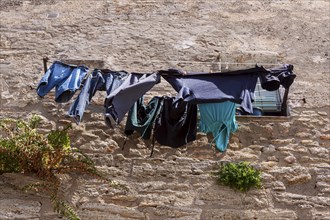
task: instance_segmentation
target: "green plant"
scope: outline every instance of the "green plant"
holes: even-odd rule
[[[60,181],[56,174],[76,172],[88,174],[108,182],[112,186],[121,187],[127,190],[125,187],[107,178],[97,170],[93,162],[88,156],[78,149],[71,147],[70,139],[67,130],[71,128],[69,126],[62,130],[58,130],[52,131],[47,134],[39,133],[37,127],[40,122],[40,117],[35,115],[27,121],[12,119],[0,119],[0,175],[7,172],[26,173],[33,173],[43,180],[48,181],[48,184],[34,184],[33,189],[38,187],[49,190],[50,198],[56,211],[69,219],[79,219],[72,208],[65,202],[58,199],[57,192]],[[24,189],[29,189],[33,186],[29,186]]]
[[[80,220],[80,218],[74,210],[69,204],[69,203],[59,198],[58,195],[59,182],[52,183],[48,182],[39,182],[30,184],[24,186],[22,190],[26,192],[29,191],[42,191],[48,193],[50,196],[50,200],[53,206],[54,211],[55,211],[61,216],[65,216],[67,219],[72,220]]]
[[[70,220],[80,220],[80,218],[68,203],[64,201],[59,199],[56,194],[52,194],[54,195],[51,195],[50,199],[55,210],[56,211],[60,214],[66,217]]]
[[[260,188],[261,186],[261,171],[259,171],[250,165],[249,163],[245,162],[234,163],[230,162],[223,165],[220,165],[219,170],[215,173],[217,177],[217,179],[220,184],[228,186],[232,188],[241,192],[246,192],[250,189],[254,187],[256,188]]]

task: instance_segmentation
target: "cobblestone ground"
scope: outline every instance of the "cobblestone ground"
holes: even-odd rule
[[[44,129],[49,130],[58,126],[72,124],[74,128],[71,132],[73,144],[88,153],[106,175],[128,186],[130,191],[125,193],[109,186],[100,181],[82,176],[62,176],[63,197],[69,201],[83,219],[293,219],[330,219],[330,136],[329,109],[330,97],[329,28],[330,6],[329,1],[294,0],[290,1],[184,1],[159,0],[70,1],[48,0],[40,1],[1,0],[0,5],[0,117],[24,117],[33,113],[42,114],[44,123]],[[161,68],[178,67],[188,70],[209,71],[219,68],[218,55],[224,63],[231,62],[264,64],[277,62],[294,64],[297,78],[290,90],[289,104],[291,108],[291,117],[238,118],[239,130],[231,137],[229,149],[223,154],[218,153],[208,144],[211,139],[200,133],[198,140],[182,148],[174,149],[157,145],[154,154],[150,159],[150,143],[145,143],[136,135],[128,140],[124,150],[120,148],[124,141],[123,124],[114,130],[105,126],[103,119],[103,109],[104,93],[97,94],[84,116],[84,121],[78,127],[66,114],[69,104],[56,105],[53,92],[41,99],[36,96],[35,88],[43,73],[42,57],[49,57],[50,63],[54,60],[80,61],[92,67],[104,67],[116,70],[150,72]],[[19,189],[26,184],[36,181],[33,177],[19,174],[5,174],[0,176],[0,219],[56,219],[57,215],[53,212],[48,197],[37,193],[24,193]],[[210,174],[221,161],[250,161],[263,171],[263,189],[250,191],[245,196],[226,187],[217,185]],[[163,81],[146,96],[173,94],[173,90]]]

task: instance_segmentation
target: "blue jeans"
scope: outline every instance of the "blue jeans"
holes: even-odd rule
[[[59,61],[55,61],[47,71],[41,79],[38,85],[37,90],[37,94],[41,97],[43,97],[55,87],[56,87],[55,92],[55,101],[61,103],[69,101],[73,96],[75,92],[80,86],[83,79],[88,72],[88,68],[85,66],[80,66],[70,65],[63,63]]]
[[[128,73],[124,72],[125,71],[117,72],[106,70],[101,70],[95,69],[91,75],[87,78],[79,95],[75,101],[71,105],[68,112],[69,116],[75,118],[77,125],[81,122],[84,112],[87,106],[90,102],[93,96],[95,95],[96,91],[106,91],[107,95],[108,95],[114,90],[120,86],[126,77],[127,77]]]

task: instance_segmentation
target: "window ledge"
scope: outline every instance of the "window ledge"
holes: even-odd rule
[[[270,121],[272,122],[277,121],[289,121],[291,120],[291,116],[262,116],[244,115],[236,115],[236,120],[239,121]]]

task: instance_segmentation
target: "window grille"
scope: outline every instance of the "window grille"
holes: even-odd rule
[[[268,91],[262,88],[260,83],[258,80],[258,82],[255,89],[255,100],[253,104],[253,106],[262,110],[264,114],[280,113],[281,111],[281,106],[282,100],[280,92],[280,89],[273,91]]]

